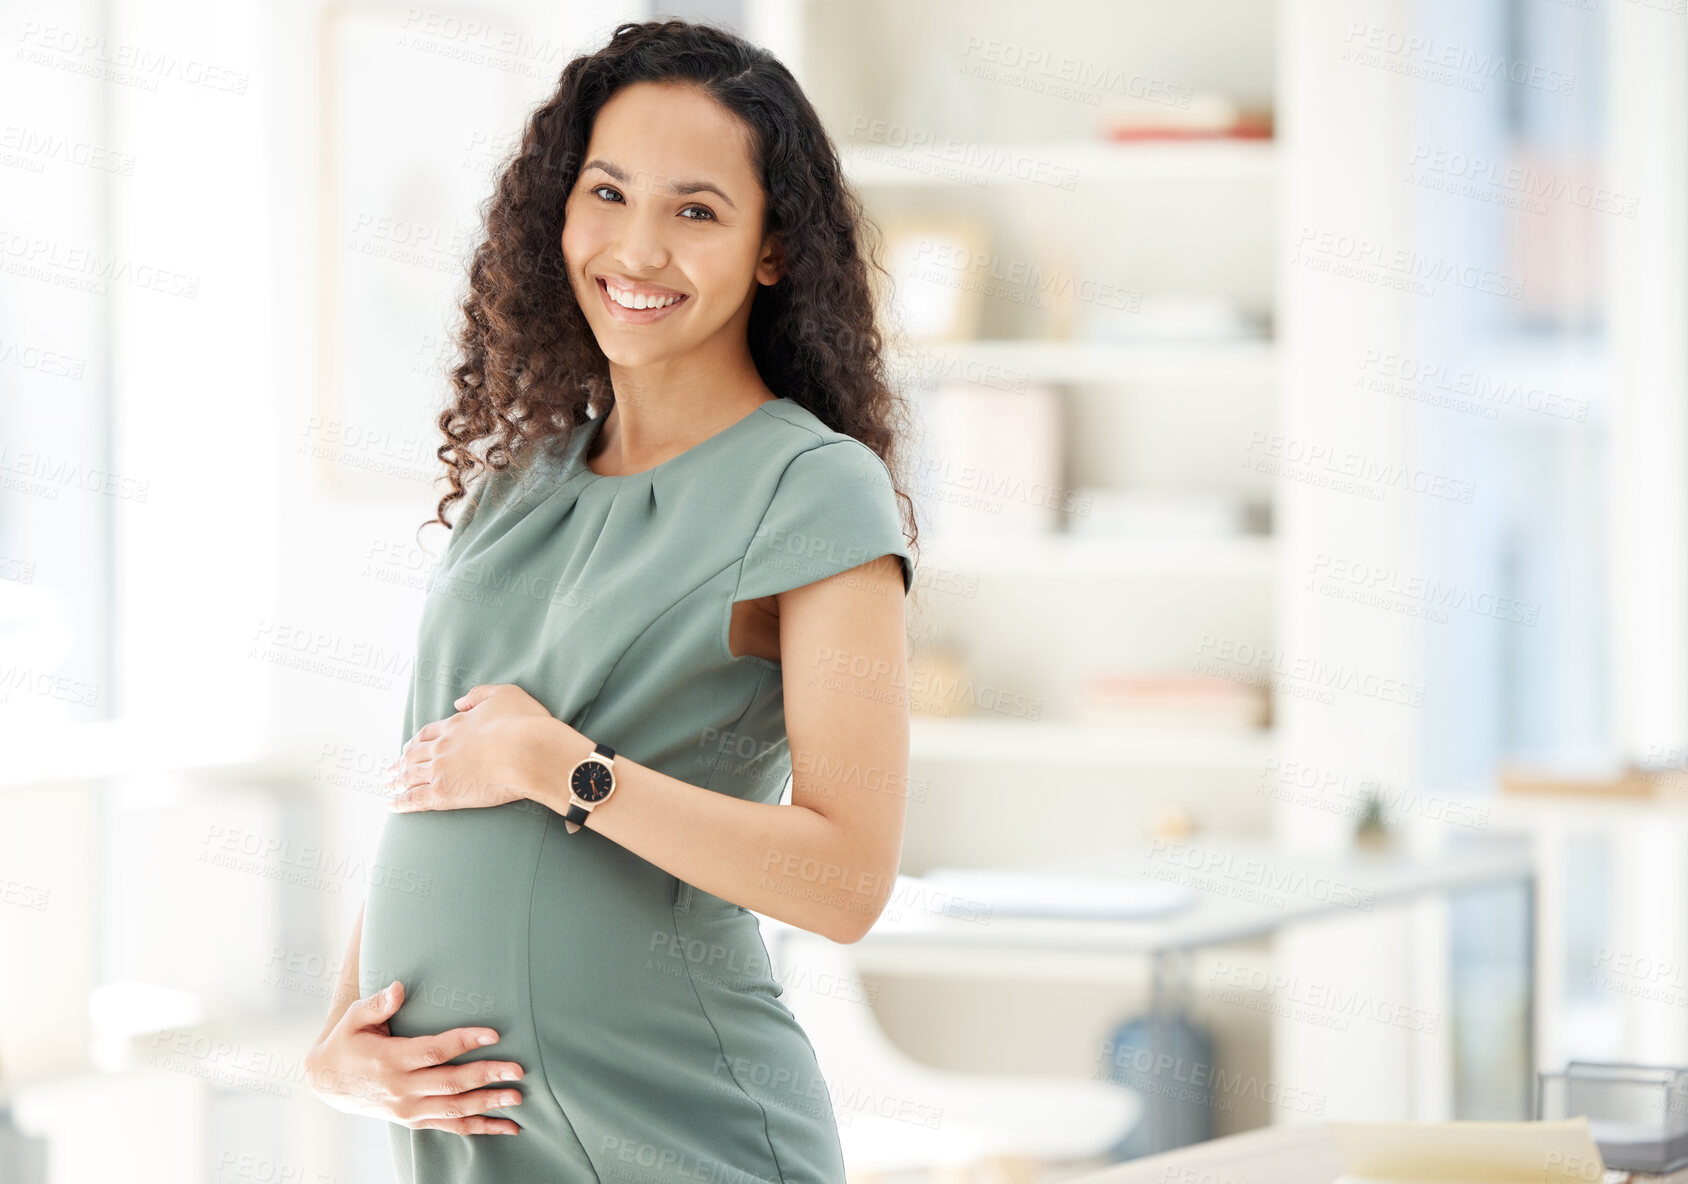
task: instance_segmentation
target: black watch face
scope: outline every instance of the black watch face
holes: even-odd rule
[[[586,802],[595,803],[602,801],[609,795],[613,786],[612,771],[605,765],[596,761],[589,761],[576,768],[572,776],[572,790],[577,797]]]

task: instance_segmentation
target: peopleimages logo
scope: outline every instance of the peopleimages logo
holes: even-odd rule
[[[825,566],[856,567],[878,556],[878,552],[872,552],[863,544],[843,544],[827,536],[762,525],[755,534],[754,541],[772,552],[777,552],[807,560],[814,560]]]
[[[431,877],[410,870],[332,851],[314,844],[298,844],[289,839],[212,824],[204,838],[196,861],[211,866],[338,893],[345,881],[356,881],[371,886],[427,897],[431,891]]]
[[[1479,94],[1491,79],[1567,96],[1573,93],[1576,81],[1575,74],[1513,58],[1501,53],[1481,51],[1436,37],[1398,31],[1380,26],[1351,22],[1341,59],[1364,65],[1376,66],[1426,81],[1453,83]]]
[[[1296,689],[1318,692],[1328,697],[1338,690],[1364,698],[1416,707],[1423,706],[1426,689],[1423,685],[1367,672],[1339,663],[1329,663],[1313,657],[1290,655],[1270,647],[1258,647],[1247,642],[1204,633],[1197,648],[1197,670],[1294,693]]]
[[[1505,272],[1475,266],[1450,257],[1428,253],[1406,246],[1396,246],[1375,239],[1303,225],[1297,235],[1290,262],[1340,275],[1400,288],[1422,295],[1434,295],[1436,285],[1451,285],[1474,292],[1522,300],[1525,288],[1524,279]]]
[[[1257,794],[1279,801],[1355,818],[1362,816],[1373,803],[1381,806],[1387,816],[1412,815],[1451,826],[1485,830],[1490,820],[1490,808],[1440,794],[1401,789],[1372,778],[1352,778],[1346,773],[1294,760],[1285,761],[1275,757],[1266,761]]]
[[[1381,500],[1386,490],[1393,489],[1465,504],[1473,503],[1477,486],[1472,482],[1393,461],[1384,461],[1321,441],[1300,439],[1280,433],[1269,433],[1251,429],[1241,467],[1270,475],[1347,492],[1357,492],[1372,500]]]
[[[974,495],[965,502],[999,514],[1003,505],[1011,503],[1047,508],[1079,517],[1087,517],[1093,507],[1094,495],[1036,481],[1029,482],[1014,473],[994,470],[986,466],[953,464],[950,458],[936,455],[921,457],[915,466],[916,477],[923,483],[937,488],[941,495],[958,494]],[[961,502],[960,496],[945,496],[944,500]]]
[[[993,174],[1068,190],[1076,188],[1078,176],[1077,170],[997,144],[973,142],[948,136],[935,136],[924,130],[857,115],[851,122],[849,137],[859,156],[873,160],[875,149],[884,148],[898,154],[908,154],[905,163],[914,163],[925,157],[959,171],[957,179],[968,176],[982,182],[985,176]]]
[[[1187,884],[1206,891],[1282,908],[1286,896],[1294,896],[1370,912],[1377,893],[1325,875],[1311,874],[1299,867],[1288,867],[1257,857],[1155,839],[1150,842],[1146,860],[1151,866],[1146,873],[1152,878]]]
[[[157,91],[161,80],[237,95],[245,95],[250,81],[249,72],[128,41],[113,41],[105,36],[26,21],[15,58],[146,90]]]
[[[1105,65],[1036,47],[971,35],[963,42],[963,59],[960,72],[979,78],[1010,84],[1027,90],[1099,105],[1102,93],[1125,95],[1140,101],[1187,109],[1193,95],[1192,88],[1137,74],[1128,74],[1114,65]]]
[[[1432,619],[1447,620],[1445,612],[1438,618],[1433,613],[1450,608],[1505,622],[1534,626],[1540,617],[1540,606],[1453,582],[1404,573],[1399,568],[1318,552],[1309,572],[1313,580],[1348,591],[1365,593],[1369,600],[1353,596],[1347,597],[1357,603],[1373,603],[1385,608],[1392,602],[1420,605],[1429,610]]]
[[[894,663],[880,654],[857,653],[824,647],[817,651],[805,677],[808,684],[851,695],[882,698],[886,702],[902,702],[911,698],[930,707],[961,702],[979,711],[992,711],[1035,720],[1041,717],[1044,701],[964,677],[948,678],[918,663],[911,671],[905,662]]]
[[[1440,1031],[1441,1013],[1394,1002],[1365,990],[1318,982],[1221,960],[1213,968],[1208,998],[1336,1030],[1347,1031],[1355,1019],[1432,1035]]]
[[[1544,213],[1548,202],[1559,202],[1583,209],[1635,219],[1638,209],[1638,199],[1595,185],[1514,163],[1418,144],[1411,154],[1410,165],[1423,174],[1445,178],[1446,191],[1460,195],[1477,197],[1489,191],[1518,199],[1514,204],[1535,213]],[[1456,188],[1462,183],[1469,188]]]
[[[1135,1044],[1118,1044],[1109,1041],[1102,1043],[1103,1072],[1111,1077],[1125,1071],[1137,1075],[1128,1084],[1135,1090],[1228,1113],[1234,1111],[1236,1099],[1248,1099],[1273,1107],[1317,1116],[1323,1114],[1328,1100],[1325,1094],[1289,1086],[1271,1079],[1245,1073],[1228,1073],[1222,1066],[1200,1061],[1191,1061]]]
[[[1368,349],[1362,356],[1354,386],[1358,388],[1495,419],[1503,407],[1582,423],[1588,421],[1589,402],[1498,375],[1492,375],[1409,356]]]

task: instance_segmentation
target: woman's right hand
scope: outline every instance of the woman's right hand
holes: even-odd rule
[[[465,1052],[496,1042],[498,1034],[487,1028],[459,1028],[424,1037],[393,1037],[387,1023],[404,999],[403,983],[395,982],[379,993],[351,1004],[325,1038],[311,1048],[305,1059],[307,1078],[318,1097],[338,1110],[401,1124],[412,1129],[437,1129],[462,1134],[516,1134],[520,1127],[510,1119],[484,1116],[484,1111],[520,1104],[521,1094],[501,1083],[520,1080],[525,1070],[514,1062],[486,1060],[454,1065],[443,1064]]]

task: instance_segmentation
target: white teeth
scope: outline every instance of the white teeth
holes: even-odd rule
[[[681,299],[680,294],[663,298],[623,292],[606,283],[605,288],[611,299],[623,307],[633,310],[640,310],[671,305]]]

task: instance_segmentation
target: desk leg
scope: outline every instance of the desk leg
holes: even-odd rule
[[[1173,1150],[1189,1143],[1189,1126],[1181,1109],[1197,1103],[1185,1094],[1195,1092],[1192,1075],[1197,1067],[1182,1062],[1184,1053],[1176,1026],[1187,985],[1189,950],[1162,950],[1151,953],[1151,964],[1148,1053],[1151,1067],[1145,1075],[1149,1085],[1145,1098],[1145,1126],[1153,1155]]]
[[[1527,984],[1523,1026],[1526,1085],[1525,1092],[1526,1120],[1537,1118],[1537,1062],[1536,1025],[1539,1002],[1539,970],[1537,881],[1533,871],[1521,880],[1525,898],[1524,908],[1526,929],[1525,948]]]
[[[1166,1094],[1158,1079],[1165,1042],[1163,1027],[1167,1020],[1167,971],[1168,951],[1158,950],[1151,955],[1149,1026],[1150,1071],[1146,1074],[1150,1087],[1145,1098],[1145,1118],[1148,1129],[1150,1153],[1155,1154],[1167,1150],[1165,1143],[1169,1128],[1165,1114]]]

